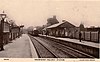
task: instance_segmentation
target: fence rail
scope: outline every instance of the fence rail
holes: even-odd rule
[[[99,38],[100,40],[100,36],[99,31],[92,32],[90,31],[81,31],[81,39],[84,40],[95,42],[99,43],[100,42]],[[79,39],[79,32],[77,32],[73,34],[73,38],[75,38]]]

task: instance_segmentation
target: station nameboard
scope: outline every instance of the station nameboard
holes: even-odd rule
[[[9,28],[9,24],[5,22],[4,23],[4,27],[3,31],[4,33],[9,32],[10,32]]]

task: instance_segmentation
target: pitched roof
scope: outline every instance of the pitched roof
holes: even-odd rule
[[[57,27],[65,22],[60,22],[62,23],[59,23],[52,25],[46,28],[53,28]]]
[[[63,22],[52,25],[48,27],[45,28],[55,28],[59,26],[61,27],[72,28],[70,27],[75,27],[75,26],[67,21]],[[64,24],[66,25],[63,25]]]

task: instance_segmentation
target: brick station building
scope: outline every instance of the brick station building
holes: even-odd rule
[[[10,32],[10,40],[14,40],[15,38],[19,38],[22,34],[22,28],[25,26],[21,25],[22,26],[13,25],[12,27],[11,25]]]
[[[15,38],[20,37],[22,33],[22,28],[25,26],[21,25],[23,26],[18,26],[14,23],[8,22],[11,20],[8,20],[7,16],[8,18],[7,14],[3,13],[1,13],[0,16],[0,44],[4,44],[2,45],[9,43],[11,41],[9,40],[14,40]],[[2,19],[3,21],[1,25],[1,23]],[[4,16],[5,16],[5,18],[1,17]]]
[[[5,13],[1,13],[0,16],[0,42],[4,44],[7,44],[9,42],[9,38],[10,28],[9,30],[10,25],[7,20],[7,15]],[[3,15],[5,17],[3,23],[1,27],[1,25],[2,21],[1,23],[2,17]]]
[[[72,35],[76,27],[76,26],[72,24],[67,21],[59,23],[58,23],[45,28],[48,32],[48,35],[55,36],[68,37]]]

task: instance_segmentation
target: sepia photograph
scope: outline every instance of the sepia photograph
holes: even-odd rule
[[[9,59],[4,59],[7,58],[11,58],[11,59],[15,58],[20,59],[27,59],[29,58],[30,60],[34,59],[34,61],[67,61],[67,59],[80,59],[80,61],[95,61],[95,59],[99,59],[100,57],[99,49],[100,49],[100,6],[100,1],[98,0],[0,0],[0,58],[6,60],[11,60]],[[92,60],[84,60],[88,58]]]

